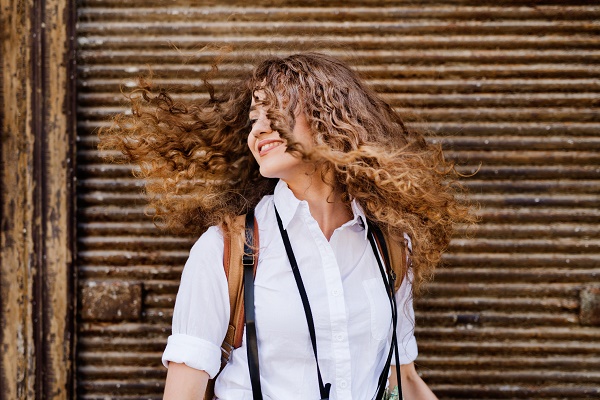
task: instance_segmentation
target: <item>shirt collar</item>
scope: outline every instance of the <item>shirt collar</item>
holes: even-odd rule
[[[274,200],[275,206],[281,218],[284,230],[286,229],[296,213],[301,203],[301,201],[297,199],[284,181],[280,179],[274,190]]]
[[[300,205],[307,202],[298,200],[288,186],[283,180],[279,180],[274,190],[274,203],[281,218],[284,230],[285,228],[286,230],[289,224],[296,214]],[[364,230],[365,240],[367,237],[368,231],[367,220],[363,210],[359,203],[354,198],[351,202],[351,207],[353,214],[353,219],[345,223],[343,226],[349,226],[358,225]]]
[[[353,220],[349,222],[352,225],[359,224],[364,230],[364,234],[366,240],[368,236],[368,230],[367,219],[362,208],[358,202],[354,198],[351,202],[351,206],[353,214]]]

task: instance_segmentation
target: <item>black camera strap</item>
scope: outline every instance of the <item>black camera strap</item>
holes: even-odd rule
[[[304,285],[300,273],[296,259],[292,250],[291,244],[287,232],[283,227],[282,221],[276,208],[275,209],[276,216],[279,228],[297,285],[301,298],[305,313],[310,335],[312,345],[316,363],[321,400],[328,400],[331,387],[330,383],[323,384],[323,381],[318,361],[316,335],[312,313]]]
[[[262,393],[261,389],[257,340],[254,301],[254,266],[255,262],[254,239],[254,210],[249,210],[246,215],[245,228],[245,233],[244,252],[242,260],[244,271],[244,309],[246,330],[247,354],[252,391],[254,400],[262,400]]]
[[[374,399],[379,400],[383,398],[388,377],[387,376],[391,363],[392,352],[395,354],[396,372],[398,392],[402,398],[400,367],[397,334],[396,330],[397,324],[397,307],[394,290],[395,286],[396,275],[392,267],[384,235],[379,228],[375,224],[368,222],[369,231],[368,238],[374,253],[376,257],[379,268],[390,302],[392,313],[392,339],[389,353],[383,371],[379,378],[377,391]],[[384,269],[379,253],[383,255],[385,262],[387,268]]]

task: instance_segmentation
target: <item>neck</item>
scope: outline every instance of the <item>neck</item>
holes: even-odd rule
[[[336,229],[352,218],[352,212],[348,205],[342,202],[342,191],[334,189],[323,181],[317,173],[298,181],[289,182],[285,180],[291,190],[297,199],[306,201],[309,205],[309,209],[312,216],[317,222],[327,240],[329,240]]]

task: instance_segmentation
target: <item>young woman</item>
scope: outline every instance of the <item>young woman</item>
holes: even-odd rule
[[[329,399],[373,399],[388,355],[392,336],[392,314],[375,253],[369,243],[369,221],[398,242],[411,248],[410,265],[395,296],[398,311],[397,334],[403,396],[409,400],[424,400],[436,398],[416,372],[413,363],[417,355],[412,297],[428,279],[449,242],[453,223],[471,220],[467,207],[456,200],[452,180],[454,172],[439,148],[426,142],[421,134],[407,128],[397,113],[360,80],[358,75],[337,59],[314,52],[264,60],[246,78],[222,95],[194,105],[174,102],[165,92],[153,96],[147,87],[140,89],[141,97],[132,96],[134,113],[117,117],[115,126],[101,134],[101,149],[120,149],[127,161],[138,163],[159,222],[178,231],[204,232],[192,248],[182,276],[173,317],[173,330],[162,359],[168,370],[164,399],[203,399],[207,381],[219,372],[222,345],[229,319],[228,287],[223,267],[224,238],[236,216],[253,209],[259,229],[260,247],[254,286],[257,337],[262,393],[265,399],[321,399],[315,358],[301,298],[289,259],[295,256],[314,319],[319,370],[323,381],[331,384]],[[216,379],[216,399],[252,399],[245,335],[241,348],[234,350],[231,359]],[[285,250],[283,234],[290,236],[292,256]],[[390,391],[396,386],[395,365],[391,365]]]

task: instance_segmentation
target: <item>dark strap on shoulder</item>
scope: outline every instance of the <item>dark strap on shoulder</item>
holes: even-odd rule
[[[314,321],[308,298],[300,273],[296,259],[293,252],[287,231],[283,227],[282,221],[276,207],[275,210],[276,216],[279,228],[291,266],[301,298],[305,313],[310,335],[312,345],[316,363],[321,400],[328,400],[331,387],[330,383],[323,384],[323,381],[318,361],[316,338],[316,334],[314,325]]]
[[[250,209],[246,215],[245,234],[244,252],[242,260],[244,269],[244,303],[246,330],[246,335],[247,355],[253,395],[253,400],[262,400],[262,394],[260,380],[259,364],[254,301],[254,276],[255,254],[253,233],[254,233],[254,211]]]
[[[396,328],[398,315],[395,294],[395,285],[396,275],[390,263],[390,259],[385,238],[379,227],[369,221],[368,224],[369,229],[368,238],[376,258],[390,302],[392,313],[392,339],[389,353],[383,370],[379,378],[377,391],[375,399],[382,399],[385,389],[391,363],[391,359],[393,352],[395,354],[396,370],[396,374],[398,386],[398,393],[402,393],[399,357],[398,348],[398,344]],[[385,270],[379,255],[380,251],[384,258],[386,266]],[[387,271],[387,280],[385,271]]]

